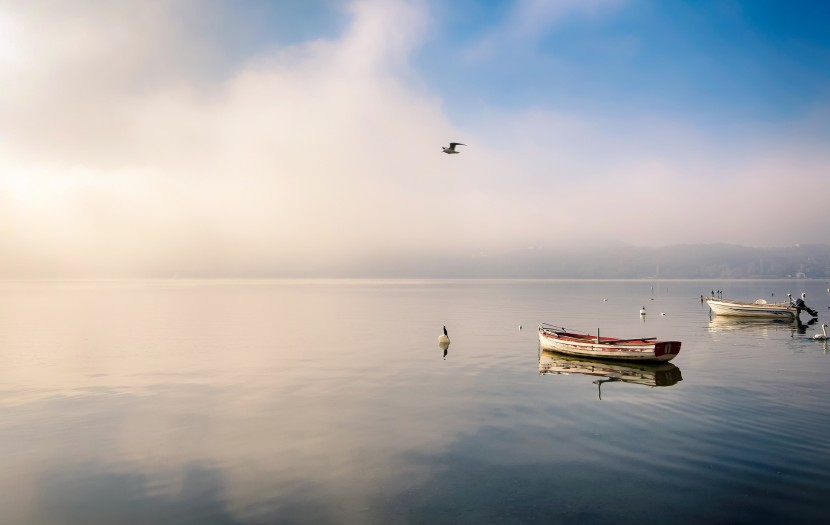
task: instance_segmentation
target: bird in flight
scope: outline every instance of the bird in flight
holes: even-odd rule
[[[443,147],[443,152],[449,154],[456,154],[460,152],[456,150],[456,146],[462,145],[466,145],[462,143],[452,142],[451,142],[448,147]]]

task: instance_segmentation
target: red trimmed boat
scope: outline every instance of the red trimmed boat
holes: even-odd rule
[[[606,337],[600,337],[599,330],[595,336],[570,330],[552,325],[542,324],[539,328],[539,341],[541,349],[570,355],[606,359],[632,361],[649,361],[666,362],[671,360],[678,355],[681,345],[681,341],[659,341],[652,337],[625,339]]]

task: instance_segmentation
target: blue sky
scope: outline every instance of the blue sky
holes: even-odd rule
[[[586,11],[575,10],[541,26],[538,35],[503,39],[507,46],[493,50],[477,62],[466,58],[467,51],[496,32],[511,33],[503,27],[511,12],[507,3],[471,3],[455,5],[447,19],[439,21],[435,39],[416,53],[416,64],[432,86],[463,101],[468,95],[486,105],[508,104],[515,106],[534,104],[565,107],[577,112],[625,114],[641,112],[673,115],[715,123],[721,120],[788,119],[825,103],[829,94],[827,73],[830,69],[830,5],[818,2],[632,2],[611,3]],[[438,56],[447,57],[444,64],[434,64]]]
[[[830,5],[823,2],[745,1],[696,2],[682,1],[655,1],[559,2],[563,7],[553,9],[537,8],[541,14],[532,30],[519,27],[521,2],[460,0],[449,5],[440,1],[426,2],[430,17],[423,41],[411,53],[411,63],[422,82],[452,103],[459,119],[481,107],[524,107],[534,105],[560,107],[576,112],[604,114],[653,113],[695,119],[712,125],[722,121],[788,120],[825,104],[830,96]],[[236,43],[241,53],[257,53],[271,46],[294,44],[319,38],[335,39],[349,29],[350,15],[345,2],[308,1],[246,2],[220,6],[235,13],[248,28]],[[558,4],[554,1],[524,3],[529,4]],[[406,19],[394,22],[406,26]]]
[[[461,257],[534,247],[551,232],[575,245],[608,242],[650,246],[724,242],[758,247],[830,242],[830,217],[823,188],[830,176],[830,6],[824,2],[579,0],[498,2],[417,0],[205,1],[158,2],[93,0],[82,3],[0,0],[0,250],[15,255],[0,262],[0,275],[266,275],[305,269],[318,273],[371,260],[428,256],[437,244]],[[452,140],[468,144],[458,156],[442,155],[441,147]]]

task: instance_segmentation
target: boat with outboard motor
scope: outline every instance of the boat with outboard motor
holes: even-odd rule
[[[802,310],[815,317],[818,313],[804,304],[806,294],[802,293],[801,298],[793,302],[790,294],[788,294],[789,301],[778,303],[769,303],[763,299],[758,299],[753,302],[745,302],[712,297],[705,299],[712,312],[716,315],[728,316],[749,317],[774,318],[791,320],[797,318]]]

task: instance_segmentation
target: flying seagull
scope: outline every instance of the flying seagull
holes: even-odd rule
[[[451,142],[448,147],[443,147],[443,152],[449,154],[456,154],[460,152],[456,150],[456,146],[461,145],[466,145],[462,143],[452,142]]]

